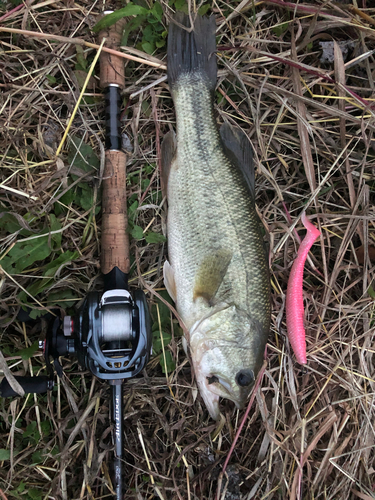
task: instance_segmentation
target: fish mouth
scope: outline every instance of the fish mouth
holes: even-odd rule
[[[245,398],[241,391],[234,387],[224,376],[214,374],[210,375],[204,374],[198,367],[195,371],[196,373],[196,377],[200,393],[211,416],[214,420],[218,420],[220,415],[219,402],[220,397],[233,401],[238,409],[242,409],[247,396]]]
[[[248,394],[248,391],[243,391],[239,388],[235,386],[223,377],[218,375],[214,375],[210,377],[206,377],[206,385],[208,390],[215,395],[233,401],[238,409],[242,409]],[[246,392],[246,394],[243,393]]]
[[[232,398],[232,385],[224,378],[217,375],[213,375],[211,376],[207,376],[206,379],[206,384],[211,391],[212,392],[219,395],[223,397]],[[223,389],[226,394],[222,395]],[[219,390],[214,390],[217,389]]]

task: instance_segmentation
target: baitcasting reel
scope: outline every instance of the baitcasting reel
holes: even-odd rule
[[[58,376],[62,377],[63,371],[59,360],[60,356],[76,356],[80,364],[84,369],[88,369],[93,375],[110,383],[135,377],[144,367],[148,362],[151,346],[151,334],[149,314],[145,296],[142,290],[135,290],[133,299],[127,290],[118,289],[106,291],[102,296],[96,292],[89,293],[76,317],[66,316],[62,322],[60,318],[55,318],[49,328],[45,341],[40,343],[40,347],[44,348],[48,376],[28,377],[15,377],[26,393],[43,393],[53,388],[53,370],[50,359],[51,357]],[[5,377],[0,384],[0,397],[9,397],[18,395],[11,387]]]
[[[63,332],[66,344],[66,354],[76,354],[80,364],[88,369],[96,377],[109,381],[122,380],[134,377],[143,369],[147,362],[150,354],[151,338],[150,322],[147,303],[143,291],[135,290],[133,299],[127,290],[107,290],[101,297],[95,292],[89,293],[77,317],[65,316],[63,326]]]

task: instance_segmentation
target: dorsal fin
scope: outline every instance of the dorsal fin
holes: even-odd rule
[[[251,145],[249,140],[245,133],[239,128],[234,128],[228,123],[224,123],[220,129],[220,134],[225,152],[230,160],[239,170],[242,174],[248,186],[253,201],[255,204],[255,175],[253,163],[253,154]]]
[[[167,195],[168,180],[172,162],[175,156],[176,150],[176,135],[174,131],[169,131],[164,137],[161,147],[161,185],[163,198]]]

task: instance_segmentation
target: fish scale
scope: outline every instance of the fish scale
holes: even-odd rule
[[[248,191],[242,186],[238,186],[242,180],[224,155],[216,124],[207,104],[212,104],[207,88],[200,83],[184,81],[176,92],[175,106],[179,111],[177,118],[178,137],[176,162],[179,168],[171,171],[168,181],[168,201],[169,205],[168,230],[169,252],[172,267],[178,266],[178,280],[182,282],[178,289],[184,296],[176,298],[181,308],[182,318],[188,323],[192,323],[189,317],[196,270],[204,255],[209,255],[217,246],[235,249],[236,260],[242,259],[242,264],[235,262],[228,268],[228,279],[224,281],[222,288],[227,288],[231,275],[235,276],[236,288],[231,287],[231,294],[226,298],[241,307],[251,307],[261,321],[263,315],[256,312],[256,303],[269,300],[257,283],[264,278],[265,271],[264,267],[254,269],[253,260],[259,252],[264,253],[262,239],[259,229],[259,221],[253,209],[249,210],[250,201]],[[216,154],[205,150],[205,142],[215,147]],[[191,118],[193,111],[198,127],[191,127]],[[197,106],[195,95],[200,95],[201,106]],[[185,290],[191,290],[191,297],[185,296]],[[249,301],[250,294],[254,298],[254,293],[258,300]],[[183,311],[185,301],[187,311]],[[182,220],[177,224],[177,217]]]
[[[169,36],[168,54],[173,53],[168,60],[168,78],[176,113],[177,133],[176,150],[170,151],[165,156],[171,159],[170,164],[162,159],[163,169],[168,170],[167,181],[168,215],[167,222],[169,263],[165,270],[165,282],[180,315],[189,332],[190,351],[200,392],[213,419],[219,417],[218,401],[220,396],[233,400],[238,407],[242,407],[249,393],[254,378],[261,365],[270,322],[269,279],[260,222],[255,207],[255,202],[241,165],[242,160],[231,156],[240,156],[236,133],[227,128],[219,134],[214,114],[213,92],[216,81],[216,64],[213,73],[206,69],[215,39],[203,40],[213,28],[212,20],[197,18],[194,30],[190,35],[174,25]],[[245,137],[244,149],[250,152],[250,145]],[[226,131],[227,135],[225,145],[221,136]],[[168,142],[161,150],[168,151]],[[252,164],[244,166],[252,171]],[[186,50],[197,51],[186,55]],[[187,19],[179,19],[184,25]]]

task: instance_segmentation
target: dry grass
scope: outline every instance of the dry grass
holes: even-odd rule
[[[218,116],[244,128],[254,145],[257,173],[257,205],[269,239],[273,294],[273,319],[266,373],[223,480],[224,493],[218,499],[375,499],[374,426],[375,371],[374,366],[374,293],[373,289],[375,232],[374,219],[374,89],[375,9],[366,8],[366,2],[341,3],[312,1],[298,6],[275,0],[267,2],[214,3],[219,42]],[[76,303],[91,289],[100,289],[99,256],[100,215],[72,200],[61,198],[71,181],[87,183],[96,197],[99,185],[97,172],[83,171],[67,157],[72,137],[78,137],[103,158],[102,98],[96,74],[91,80],[59,159],[54,156],[81,89],[82,71],[75,64],[93,61],[96,49],[52,39],[54,34],[95,43],[91,30],[102,8],[102,3],[46,1],[23,6],[0,21],[0,62],[1,239],[0,258],[6,259],[16,241],[40,235],[43,229],[56,231],[44,245],[52,249],[48,255],[18,271],[2,275],[1,346],[13,373],[43,373],[42,357],[22,360],[19,352],[45,332],[46,320],[24,323],[16,317],[25,299],[36,308],[55,308],[58,292],[61,306]],[[111,452],[108,387],[80,370],[74,360],[63,359],[65,375],[51,395],[0,401],[0,449],[10,450],[10,459],[0,463],[1,499],[95,499],[111,497],[107,486]],[[222,407],[226,422],[218,435],[195,389],[189,365],[176,334],[167,348],[175,358],[176,370],[164,377],[157,357],[151,360],[144,377],[129,382],[125,389],[126,480],[130,488],[125,498],[148,499],[215,499],[218,477],[243,414],[224,401]],[[165,81],[131,98],[124,119],[124,128],[135,148],[129,159],[129,197],[139,202],[135,224],[161,234],[164,223],[157,166],[161,139],[174,123],[173,107]],[[308,365],[305,372],[296,364],[285,336],[284,298],[289,271],[298,247],[299,216],[306,207],[323,234],[313,247],[305,274]],[[139,263],[132,268],[132,284],[139,285],[139,272],[150,288],[163,289],[161,270],[166,251],[165,245],[132,240],[132,251]],[[164,76],[164,71],[127,60],[128,97]],[[353,41],[345,62],[337,48],[333,62],[321,63],[321,41]],[[67,251],[76,253],[48,276],[45,266]],[[47,34],[43,39],[1,31],[2,27]],[[30,295],[47,278],[48,284],[34,299],[20,293],[26,289]],[[127,43],[132,48],[142,39],[142,33],[134,30]],[[154,56],[165,59],[165,48],[160,48]],[[13,7],[3,4],[4,14]],[[175,321],[168,329],[176,331]]]

